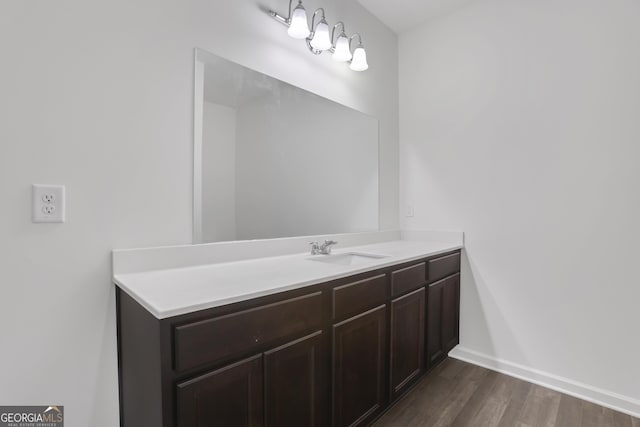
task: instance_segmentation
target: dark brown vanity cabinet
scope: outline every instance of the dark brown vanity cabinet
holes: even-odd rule
[[[327,361],[322,350],[322,331],[317,332],[264,353],[264,391],[265,427],[294,426],[315,426],[319,427],[325,424],[327,407],[326,402],[328,396],[326,382],[327,373],[324,368]]]
[[[424,354],[425,344],[425,288],[421,288],[406,295],[393,300],[391,304],[390,333],[390,388],[391,398],[394,399],[403,393],[424,370],[425,364]]]
[[[322,291],[310,289],[257,299],[252,301],[159,320],[120,289],[117,294],[121,415],[121,426],[126,427],[193,427],[325,426],[329,417],[329,374],[328,341],[323,330],[326,317]]]
[[[417,378],[424,372],[425,324],[425,305],[426,293],[424,288],[426,281],[426,262],[420,262],[391,272],[391,295],[393,299],[390,304],[390,354],[389,387],[390,399],[394,400],[410,387]]]
[[[177,427],[203,427],[217,425],[222,425],[230,427],[256,427],[263,426],[263,361],[261,355],[250,358],[222,368],[188,381],[177,383]]]
[[[386,306],[382,305],[333,326],[333,426],[338,427],[365,425],[375,417],[385,404],[385,393],[384,389],[385,379],[386,349]]]
[[[177,384],[177,427],[202,427],[220,425],[231,427],[286,426],[321,426],[322,393],[315,392],[323,379],[321,374],[323,361],[320,352],[322,331],[315,333],[256,356],[249,358],[187,381]]]
[[[333,427],[365,425],[378,415],[386,403],[385,382],[386,361],[388,281],[387,274],[378,274],[370,277],[333,287],[332,294],[332,402]]]
[[[428,287],[427,322],[427,361],[428,367],[432,367],[446,357],[447,353],[459,343],[460,272],[460,253],[456,253],[428,261],[428,278],[430,283]]]
[[[305,427],[352,427],[369,425],[418,380],[425,371],[444,357],[458,341],[459,273],[460,253],[456,252],[383,268],[321,284],[164,319],[157,319],[124,291],[117,289],[121,427]]]

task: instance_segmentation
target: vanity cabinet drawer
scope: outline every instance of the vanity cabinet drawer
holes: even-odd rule
[[[391,272],[391,289],[392,297],[395,297],[423,286],[426,284],[426,265],[423,261],[421,263]]]
[[[176,327],[174,332],[174,361],[176,371],[183,371],[245,352],[273,341],[320,327],[322,320],[322,292],[314,293],[239,312]]]
[[[428,260],[428,274],[427,278],[429,283],[431,283],[456,273],[460,271],[460,252],[459,252],[434,259]]]
[[[386,292],[386,283],[387,285],[386,275],[383,274],[337,287],[333,289],[333,319],[342,318],[346,316],[359,313],[384,303],[387,297]]]

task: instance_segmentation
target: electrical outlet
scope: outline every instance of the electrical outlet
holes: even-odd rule
[[[47,192],[42,195],[41,199],[44,203],[51,204],[56,200],[55,195],[51,192]]]
[[[61,223],[65,222],[65,187],[61,185],[42,185],[34,184],[32,187],[32,222],[37,223]]]
[[[46,205],[42,207],[42,213],[46,215],[52,215],[54,214],[56,210],[54,205]]]

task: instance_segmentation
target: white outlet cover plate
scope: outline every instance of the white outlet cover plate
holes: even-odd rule
[[[50,185],[32,184],[32,221],[35,223],[65,223],[65,186],[61,185]]]
[[[414,217],[414,208],[413,204],[408,204],[407,206],[407,210],[406,217]]]

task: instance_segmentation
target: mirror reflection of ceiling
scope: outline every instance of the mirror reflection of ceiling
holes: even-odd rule
[[[204,78],[204,100],[216,104],[236,109],[239,107],[249,104],[254,100],[272,94],[277,81],[261,73],[238,66],[230,62],[222,62],[214,67],[205,67]]]
[[[386,0],[358,0],[358,2],[389,27],[398,34],[408,31],[419,25],[439,17],[444,16],[480,0],[396,0],[392,1]]]

